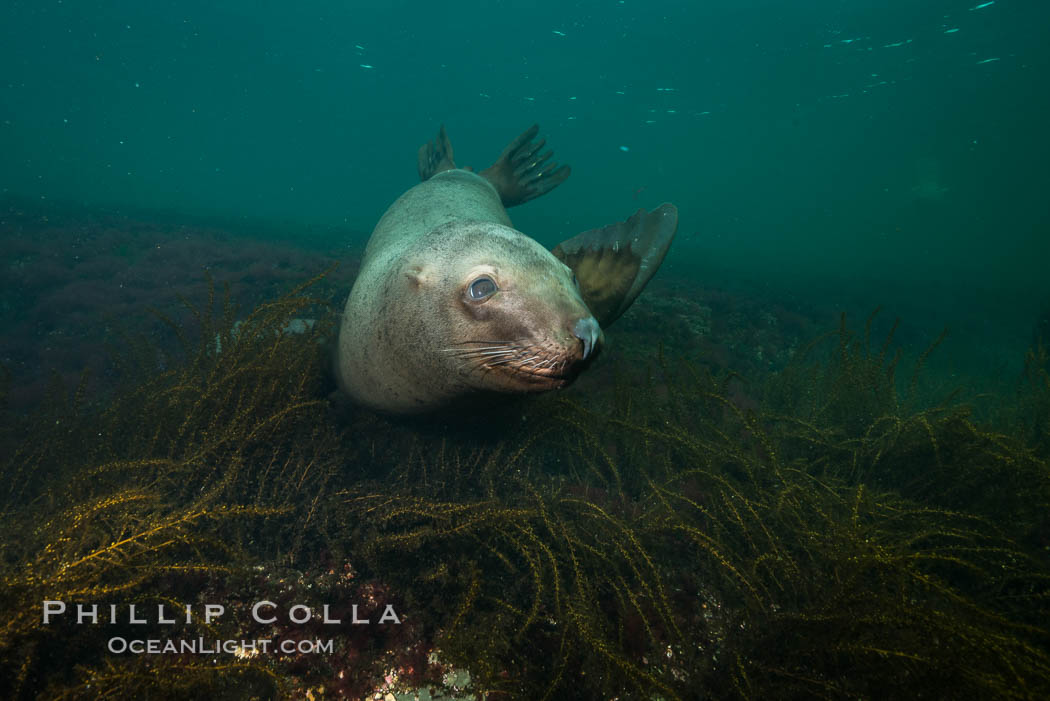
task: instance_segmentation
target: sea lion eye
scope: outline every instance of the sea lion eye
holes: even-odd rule
[[[477,301],[487,298],[496,292],[498,288],[494,280],[487,276],[485,277],[479,277],[470,284],[468,291],[470,299]]]

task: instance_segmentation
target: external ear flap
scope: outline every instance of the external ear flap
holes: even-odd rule
[[[427,280],[427,273],[424,266],[418,264],[415,264],[404,267],[404,275],[412,286],[417,289],[424,285]]]
[[[677,208],[666,202],[650,212],[641,209],[624,222],[584,232],[558,245],[552,253],[573,270],[579,283],[583,300],[603,328],[608,326],[626,311],[661,265],[677,229]]]

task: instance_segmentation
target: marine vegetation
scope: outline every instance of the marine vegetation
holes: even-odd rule
[[[1026,444],[1030,445],[1035,453],[1044,460],[1050,457],[1050,350],[1040,342],[1026,354],[1022,380],[1018,392],[1018,400],[1015,413],[1010,417],[1019,427]]]
[[[115,396],[94,398],[57,388],[38,417],[4,435],[2,601],[9,614],[0,630],[0,665],[16,672],[0,691],[11,698],[190,698],[362,698],[451,684],[463,695],[489,699],[910,698],[1043,698],[1050,695],[1050,527],[1050,478],[1045,421],[1026,411],[1004,412],[994,429],[979,422],[956,395],[930,398],[921,378],[936,351],[907,355],[889,338],[872,341],[872,319],[859,334],[845,320],[772,376],[745,378],[702,370],[689,360],[631,358],[598,397],[569,392],[535,398],[467,423],[396,421],[328,404],[324,346],[332,327],[321,322],[302,334],[285,333],[291,320],[318,306],[303,287],[242,317],[227,303],[194,308],[195,329],[171,324],[182,351],[158,354],[156,342],[127,338],[121,350],[135,385]],[[381,602],[395,602],[403,624],[393,627],[248,626],[229,617],[209,626],[199,616],[164,633],[168,637],[234,638],[327,635],[336,645],[327,655],[128,656],[106,653],[105,640],[131,626],[40,625],[43,600],[133,603],[216,601],[240,611],[252,601],[343,606],[360,600],[372,617]],[[1050,406],[1044,366],[1030,369],[1023,396],[1033,406]]]
[[[446,439],[419,444],[400,462],[394,490],[348,492],[346,505],[362,516],[356,537],[373,567],[414,595],[407,605],[446,613],[438,642],[445,656],[476,671],[493,698],[610,698],[627,691],[627,698],[879,698],[925,696],[944,698],[1040,698],[1050,690],[1047,618],[1048,570],[1045,552],[1024,546],[1045,502],[1050,471],[1014,437],[984,431],[970,423],[961,407],[919,408],[900,398],[894,375],[899,359],[842,326],[830,354],[805,353],[768,388],[767,409],[749,413],[728,399],[728,379],[664,363],[647,377],[623,383],[613,405],[596,410],[567,399],[552,400],[528,415],[523,435],[484,450],[450,450]],[[1009,522],[998,522],[1002,507],[1011,508]]]
[[[272,671],[255,660],[231,660],[217,666],[206,658],[120,657],[104,653],[104,639],[135,629],[127,623],[111,627],[70,624],[40,625],[44,600],[94,604],[137,603],[143,608],[194,601],[205,581],[230,576],[248,563],[248,554],[286,561],[293,559],[314,516],[308,505],[320,497],[335,465],[322,450],[338,443],[337,432],[320,428],[326,404],[317,393],[321,376],[320,326],[303,337],[280,333],[291,317],[315,303],[298,290],[258,308],[237,324],[228,294],[220,305],[211,284],[208,306],[189,308],[198,321],[195,337],[176,326],[180,346],[169,352],[143,339],[125,338],[118,357],[125,366],[134,366],[135,385],[103,401],[87,402],[85,381],[72,394],[56,385],[46,406],[5,437],[2,467],[0,597],[5,615],[0,631],[0,666],[14,673],[0,682],[0,695],[9,698],[103,697],[109,694],[181,696],[238,685],[247,691],[280,686]],[[218,631],[196,615],[177,629],[180,636],[215,635]]]

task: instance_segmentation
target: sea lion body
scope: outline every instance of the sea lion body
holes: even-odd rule
[[[567,386],[597,353],[604,339],[598,320],[588,305],[572,268],[533,239],[512,228],[506,207],[542,194],[567,178],[568,168],[553,170],[531,142],[535,127],[509,146],[495,166],[479,174],[455,168],[443,129],[436,142],[420,150],[420,170],[424,180],[404,193],[388,208],[373,231],[343,313],[337,346],[336,373],[340,388],[356,402],[378,410],[393,413],[422,413],[476,397],[539,391]],[[578,245],[569,252],[586,257]]]
[[[498,276],[502,295],[536,293],[529,316],[543,319],[542,329],[527,329],[524,322],[511,336],[574,347],[582,342],[571,335],[573,325],[592,316],[571,282],[571,271],[535,241],[514,229],[494,187],[478,174],[458,169],[441,172],[405,192],[383,215],[369,240],[358,276],[344,310],[339,341],[338,380],[343,391],[360,403],[391,413],[415,413],[433,409],[473,392],[526,391],[567,384],[567,377],[540,377],[528,383],[509,383],[505,377],[463,361],[457,350],[466,352],[484,344],[461,345],[465,342],[486,340],[471,332],[478,321],[465,312],[459,289],[476,270]],[[538,274],[531,281],[515,279],[517,270]],[[566,320],[560,326],[550,321],[556,307]]]

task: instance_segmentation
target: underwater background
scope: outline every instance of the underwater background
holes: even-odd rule
[[[1050,695],[1050,281],[1050,140],[1047,135],[1050,4],[1033,0],[638,2],[92,2],[7,0],[0,8],[0,360],[4,403],[0,445],[0,696],[14,698],[373,698],[753,698],[1044,698]],[[628,313],[608,330],[604,355],[571,389],[518,402],[478,422],[389,420],[333,400],[327,349],[372,227],[393,200],[417,181],[416,150],[446,125],[459,163],[483,169],[532,122],[574,175],[549,195],[510,212],[516,227],[548,246],[668,201],[679,207],[679,231],[662,268]],[[144,606],[222,603],[229,612],[216,624],[193,618],[176,626],[40,624],[43,600]],[[132,655],[108,652],[107,640],[130,638],[333,640],[325,654]],[[298,625],[285,614],[290,604],[379,612],[390,602],[405,619],[399,627]],[[277,626],[254,625],[247,611],[260,599],[281,604]],[[306,334],[282,333],[298,317],[319,320]]]

